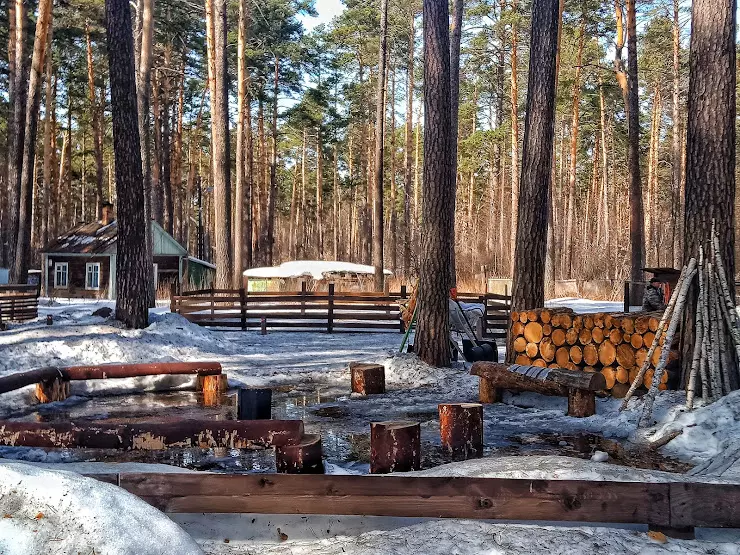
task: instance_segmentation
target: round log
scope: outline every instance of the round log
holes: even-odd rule
[[[533,359],[537,357],[539,353],[539,350],[538,345],[539,344],[530,342],[526,344],[525,352],[527,356]]]
[[[593,366],[587,365],[583,367],[583,371],[586,372],[596,372],[596,368]]]
[[[543,359],[547,362],[551,362],[554,360],[557,348],[550,337],[546,337],[542,339],[539,345],[539,352]]]
[[[553,329],[551,336],[553,344],[558,347],[563,346],[566,341],[566,334],[563,329],[557,328],[559,329]]]
[[[483,377],[479,378],[479,402],[489,404],[499,402],[501,399],[501,390],[493,386],[490,381]]]
[[[591,416],[595,414],[595,393],[592,391],[588,391],[577,389],[570,389],[568,396],[568,415],[574,417],[582,418]]]
[[[598,352],[598,348],[593,344],[588,344],[583,347],[583,360],[587,366],[595,366],[599,361]]]
[[[523,353],[526,349],[527,341],[523,336],[519,336],[514,339],[513,346],[515,352],[519,353]]]
[[[442,450],[452,456],[453,460],[464,460],[482,457],[483,453],[483,408],[481,404],[473,403],[455,403],[451,404],[442,404],[438,405],[440,428],[440,437]]]
[[[570,355],[568,347],[563,346],[557,349],[555,359],[559,367],[565,367],[570,361]]]
[[[603,389],[605,385],[603,376],[596,374],[591,374],[580,371],[571,371],[560,369],[552,369],[546,376],[535,378],[520,372],[540,371],[537,369],[532,369],[511,367],[505,364],[481,361],[473,364],[470,373],[491,380],[494,386],[509,389],[532,391],[549,395],[567,395],[567,387],[582,389],[588,389],[594,391]]]
[[[625,368],[629,368],[635,365],[635,351],[631,344],[623,343],[616,347],[616,360],[619,365]]]
[[[159,362],[153,363],[119,364],[109,364],[65,367],[61,370],[69,380],[77,380],[121,378],[156,375],[186,375],[195,374],[200,376],[221,374],[222,369],[220,363],[216,362]]]
[[[35,393],[36,398],[41,403],[47,403],[66,400],[69,396],[70,386],[70,381],[57,377],[52,379],[43,381],[36,384]]]
[[[547,363],[544,359],[540,358],[536,358],[538,359],[533,360],[532,365],[535,366],[544,368],[547,367]]]
[[[572,362],[568,362],[565,366],[566,369],[574,371],[578,371],[579,370],[578,366],[574,363]]]
[[[572,327],[572,319],[571,315],[567,313],[564,313],[560,315],[559,322],[560,327],[564,329],[568,329]]]
[[[519,313],[519,321],[524,324],[526,324],[528,321],[528,316],[526,311],[523,311]]]
[[[615,378],[618,383],[627,383],[629,379],[629,373],[627,369],[621,366],[617,366],[616,371]]]
[[[645,387],[650,388],[653,379],[654,373],[654,369],[650,368],[645,372],[645,374],[643,378],[643,383]]]
[[[654,333],[657,332],[660,322],[660,318],[654,317],[650,317],[649,322],[649,330]]]
[[[611,366],[607,366],[602,369],[600,373],[604,376],[606,383],[606,389],[611,389],[616,382],[616,370]]]
[[[605,336],[604,332],[604,328],[596,327],[592,330],[592,338],[594,343],[599,344],[604,340]]]
[[[196,390],[201,391],[205,394],[207,393],[211,394],[216,393],[220,394],[226,392],[228,389],[228,380],[226,374],[219,374],[215,375],[199,375],[196,380]]]
[[[322,456],[321,435],[306,435],[296,444],[279,446],[275,448],[275,453],[276,469],[278,473],[297,474],[324,474],[324,466]]]
[[[527,341],[531,343],[539,343],[543,336],[542,324],[535,321],[533,321],[526,324],[524,331],[524,336]]]
[[[550,336],[553,330],[551,324],[547,323],[548,324],[543,324],[542,329],[543,327],[543,335],[546,336]]]
[[[515,363],[521,365],[531,365],[532,361],[526,354],[522,354],[518,356],[517,356],[515,360]]]
[[[615,383],[613,387],[611,388],[610,393],[612,397],[621,399],[625,397],[630,387],[629,383]]]
[[[600,328],[604,328],[606,315],[605,313],[597,313],[593,315],[594,325],[596,327]]]
[[[572,327],[575,331],[580,333],[584,326],[583,325],[583,317],[579,315],[573,318]]]
[[[351,388],[353,393],[358,393],[364,395],[382,394],[385,393],[385,370],[383,365],[376,364],[356,363],[350,363],[349,367],[351,374]]]
[[[629,376],[628,383],[632,384],[639,373],[640,367],[639,363],[637,365],[630,369],[629,370]]]
[[[623,343],[630,343],[632,334],[628,333],[623,333]]]
[[[518,322],[519,320],[519,312],[517,311],[512,311],[510,316],[511,316],[512,323],[513,322]]]
[[[556,328],[560,326],[560,320],[561,316],[557,313],[553,313],[551,317],[550,324],[554,327],[552,328]]]
[[[635,319],[634,328],[635,326],[635,332],[641,335],[649,331],[649,323],[650,317],[645,315],[639,316]]]
[[[636,350],[642,347],[643,345],[643,336],[636,332],[632,334],[630,341],[631,346]]]
[[[399,421],[371,422],[370,445],[370,473],[375,474],[382,474],[396,472],[406,472],[420,469],[420,455],[421,451],[420,434],[420,426],[418,422]]]
[[[571,328],[566,331],[566,343],[569,345],[575,345],[578,340],[578,332],[575,328]]]
[[[552,318],[552,313],[549,309],[543,308],[540,312],[540,321],[544,324],[550,323],[550,322]]]
[[[579,333],[578,342],[582,345],[586,345],[592,342],[592,330],[584,327]]]
[[[539,319],[539,315],[537,311],[533,310],[529,310],[527,313],[527,317],[528,321],[533,322],[538,321]]]
[[[632,334],[634,331],[634,321],[632,317],[626,317],[622,318],[622,330],[626,333]]]
[[[580,346],[574,345],[569,350],[570,359],[575,365],[579,365],[583,359],[583,355],[582,350]]]
[[[519,336],[523,334],[524,330],[524,324],[518,321],[517,321],[512,324],[511,331],[512,336]]]
[[[616,315],[611,315],[611,322],[612,324],[610,329],[621,329],[622,323],[622,315],[618,315],[614,314]]]
[[[610,330],[614,327],[614,320],[615,316],[612,314],[606,314],[604,320],[604,328]]]
[[[599,346],[598,353],[599,351],[599,362],[604,366],[611,366],[615,362],[616,358],[616,349],[614,345],[608,340],[604,340]]]
[[[614,345],[618,345],[622,343],[623,339],[623,334],[621,330],[622,329],[615,328],[610,331],[609,335],[609,339]]]
[[[594,321],[592,316],[590,315],[584,315],[583,318],[583,322],[584,328],[588,329],[590,330],[594,328]]]
[[[643,336],[643,343],[646,347],[650,348],[652,345],[655,339],[655,333],[653,332],[646,332]]]

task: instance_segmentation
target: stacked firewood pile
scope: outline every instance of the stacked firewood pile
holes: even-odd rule
[[[655,348],[650,351],[661,323],[661,313],[612,313],[578,314],[566,308],[512,312],[511,341],[513,362],[517,364],[598,372],[603,373],[608,388],[614,396],[624,397],[646,361],[649,367],[644,373],[641,385],[648,389],[652,383],[654,371],[661,357],[665,335],[659,338]],[[665,389],[669,373],[662,373],[659,389]],[[677,353],[669,353],[669,359],[675,360]]]

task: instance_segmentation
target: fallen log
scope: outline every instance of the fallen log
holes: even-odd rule
[[[154,363],[126,364],[110,364],[79,366],[66,367],[61,369],[69,380],[106,379],[158,375],[170,375],[174,374],[181,375],[220,375],[222,370],[220,363],[216,362],[156,362]]]
[[[52,448],[86,448],[136,450],[159,450],[173,448],[246,448],[289,445],[300,441],[304,431],[302,420],[217,421],[203,420],[183,420],[175,422],[159,422],[122,424],[93,421],[61,422],[49,423],[5,421],[0,422],[0,445]]]

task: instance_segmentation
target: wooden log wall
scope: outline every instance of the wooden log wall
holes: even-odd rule
[[[595,372],[601,372],[606,381],[606,387],[615,397],[623,397],[646,359],[660,322],[661,313],[610,313],[576,314],[570,309],[559,308],[511,312],[511,361],[517,364]],[[663,346],[663,337],[652,355],[649,368],[642,383],[646,389],[651,385],[655,366],[659,360]],[[668,374],[664,372],[659,389],[667,389]],[[673,359],[678,358],[674,350],[669,356]]]

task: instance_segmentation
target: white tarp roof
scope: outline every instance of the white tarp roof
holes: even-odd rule
[[[265,279],[294,278],[309,276],[317,280],[323,279],[328,274],[347,273],[365,275],[373,275],[375,270],[373,266],[339,261],[332,261],[300,260],[298,261],[289,261],[275,267],[266,267],[252,268],[244,271],[243,275],[249,278]],[[385,269],[384,275],[392,275],[392,271]]]

